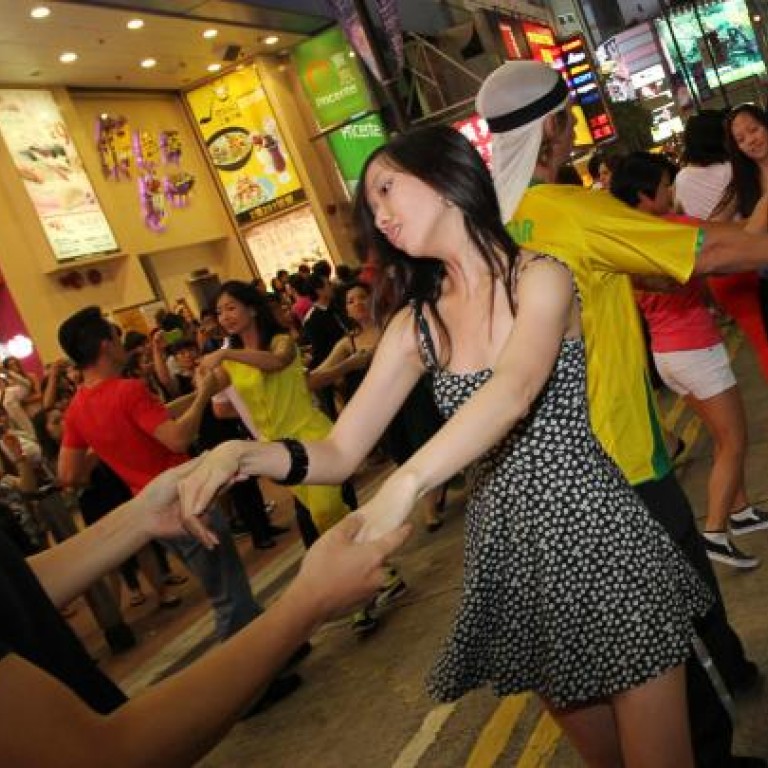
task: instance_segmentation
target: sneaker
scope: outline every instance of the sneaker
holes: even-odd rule
[[[722,563],[736,568],[745,569],[751,569],[757,567],[760,562],[758,558],[746,554],[742,552],[729,540],[722,544],[714,542],[704,536],[704,543],[707,554],[710,560]]]
[[[744,516],[741,519],[733,514],[730,517],[730,530],[733,536],[737,536],[747,534],[768,528],[768,513],[757,507],[749,507],[748,509],[735,515]]]
[[[355,613],[352,618],[352,629],[354,633],[360,636],[364,636],[369,634],[377,629],[379,623],[377,619],[370,615],[370,613],[366,610],[362,610]]]
[[[398,574],[394,573],[388,582],[378,593],[374,599],[373,604],[376,609],[380,609],[389,605],[404,594],[407,590],[407,585]]]

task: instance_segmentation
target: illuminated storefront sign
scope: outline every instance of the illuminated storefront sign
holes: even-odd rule
[[[554,32],[551,28],[545,25],[528,22],[523,22],[521,26],[530,50],[531,58],[551,64],[551,50],[557,46],[556,42]]]
[[[52,94],[44,90],[1,90],[0,95],[0,133],[12,157],[56,259],[62,261],[117,251],[118,247],[108,222],[100,206],[78,153]]]
[[[348,124],[328,135],[328,143],[337,163],[346,187],[351,196],[355,192],[363,166],[369,155],[377,148],[387,142],[387,135],[383,124],[378,114],[373,114]]]
[[[566,81],[574,96],[574,100],[582,109],[590,135],[595,143],[615,138],[615,130],[597,82],[596,71],[588,56],[583,38],[579,34],[560,44],[562,68]]]
[[[512,23],[500,21],[498,25],[502,40],[508,59],[518,59],[523,58],[514,35]]]
[[[488,128],[486,121],[477,114],[473,114],[469,118],[453,123],[453,127],[460,131],[475,147],[478,151],[486,164],[490,169],[491,163],[491,146],[492,136]]]
[[[339,27],[333,27],[294,48],[293,57],[297,72],[319,127],[324,128],[343,122],[348,119],[372,110],[373,106],[364,75],[357,59]]]
[[[755,75],[760,76],[766,74],[766,67],[761,55],[750,19],[750,14],[746,3],[741,0],[699,3],[695,10],[688,5],[679,10],[673,10],[670,15],[670,22],[674,30],[674,41],[666,23],[660,19],[655,21],[671,70],[677,72],[682,64],[689,74],[702,98],[708,98],[712,88],[718,88],[719,82],[726,84]],[[678,59],[677,50],[682,54],[682,62]]]
[[[186,98],[199,126],[213,164],[217,170],[228,199],[238,221],[242,224],[259,220],[304,202],[306,197],[295,168],[282,140],[273,111],[254,65],[230,73],[208,84],[187,93]]]

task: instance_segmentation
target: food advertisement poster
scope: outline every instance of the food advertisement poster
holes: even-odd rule
[[[213,164],[216,168],[238,222],[242,224],[258,221],[292,207],[306,200],[297,172],[279,132],[276,119],[255,67],[250,65],[241,70],[232,72],[186,94],[189,105],[201,132]]]
[[[350,195],[354,195],[364,164],[370,154],[377,148],[387,142],[387,135],[383,124],[378,114],[373,114],[348,124],[328,135],[328,143],[337,163],[347,189]]]
[[[279,269],[286,269],[291,273],[296,272],[301,263],[310,264],[321,259],[332,261],[322,234],[308,204],[289,212],[285,215],[254,227],[245,233],[245,238],[260,275],[268,285]]]
[[[293,54],[297,72],[318,124],[323,129],[343,122],[352,117],[370,111],[373,107],[363,72],[358,60],[339,27],[332,27],[319,35],[297,46]]]
[[[83,166],[82,161],[51,93],[44,90],[9,90],[0,90],[0,134],[12,157],[39,218],[56,259],[64,261],[91,255],[108,253],[118,250],[116,241]]]

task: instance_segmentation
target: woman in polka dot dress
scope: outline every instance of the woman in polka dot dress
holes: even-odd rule
[[[454,700],[473,688],[490,684],[499,696],[529,690],[537,692],[590,766],[693,767],[687,719],[683,664],[691,652],[692,619],[706,611],[711,595],[665,532],[651,517],[590,430],[585,387],[585,350],[580,334],[580,309],[570,272],[556,260],[518,250],[502,225],[490,176],[478,154],[461,134],[446,127],[433,127],[398,137],[367,160],[357,211],[364,233],[380,254],[386,291],[396,311],[379,344],[369,373],[326,440],[304,444],[306,482],[339,482],[366,455],[425,369],[433,374],[436,401],[448,420],[435,436],[384,482],[367,506],[361,538],[374,539],[402,524],[419,498],[477,460],[467,513],[463,591],[452,631],[427,681],[431,694],[440,701]],[[280,478],[296,471],[298,460],[279,443],[218,448],[191,481],[186,512],[190,518],[225,479],[245,471]]]

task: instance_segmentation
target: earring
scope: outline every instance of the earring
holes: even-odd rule
[[[442,197],[442,201],[446,208],[447,207],[453,207],[454,203],[449,199],[445,197]]]

